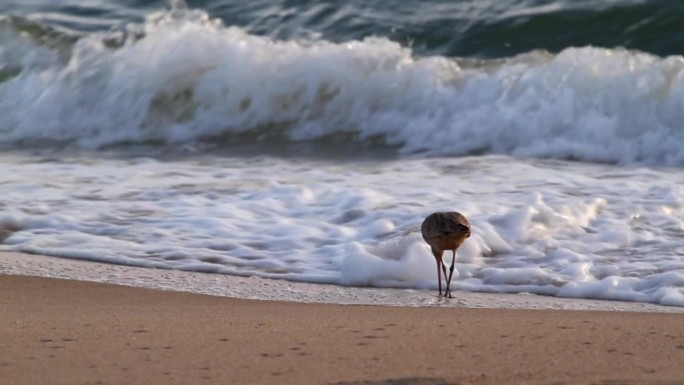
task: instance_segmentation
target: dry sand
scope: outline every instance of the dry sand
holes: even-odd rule
[[[454,384],[684,384],[684,314],[618,312],[394,307],[313,304],[248,300],[136,288],[97,283],[0,274],[0,384],[371,384],[375,385]]]

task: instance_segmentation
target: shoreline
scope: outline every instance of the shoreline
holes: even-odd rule
[[[684,313],[684,308],[645,303],[587,299],[564,298],[534,295],[453,291],[454,299],[445,299],[437,296],[436,291],[426,290],[349,287],[278,280],[255,277],[243,277],[218,274],[136,267],[15,252],[0,251],[0,274],[44,277],[113,284],[134,287],[201,294],[233,298],[308,303],[354,305],[375,305],[409,307],[442,307],[457,308],[577,310]]]
[[[248,384],[425,385],[490,384],[684,384],[684,333],[681,314],[590,311],[374,306],[356,306],[239,299],[90,282],[17,275],[0,275],[0,293],[13,293],[0,297],[0,350],[7,353],[0,360],[0,376],[5,384],[109,384],[142,383],[155,385],[197,383]]]

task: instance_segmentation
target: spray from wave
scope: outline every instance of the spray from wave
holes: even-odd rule
[[[46,143],[92,148],[132,143],[180,144],[198,142],[277,139],[288,142],[330,140],[382,143],[399,148],[402,153],[429,156],[453,156],[482,153],[509,154],[528,157],[568,158],[589,161],[678,165],[684,163],[684,112],[683,57],[677,56],[663,58],[625,49],[569,48],[555,55],[540,50],[502,60],[486,61],[417,56],[411,49],[382,37],[336,43],[318,39],[282,40],[250,34],[238,27],[226,26],[203,11],[178,8],[149,15],[143,24],[131,24],[119,31],[71,35],[13,17],[0,20],[0,143],[7,145]]]

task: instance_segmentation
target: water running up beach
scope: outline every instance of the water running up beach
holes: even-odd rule
[[[439,1],[314,3],[209,1],[36,2],[0,6],[0,227],[9,230],[0,250],[125,265],[373,288],[437,289],[434,261],[419,232],[422,219],[432,211],[455,210],[466,214],[474,232],[459,251],[452,290],[630,301],[684,307],[684,63],[681,34],[672,33],[671,24],[684,14],[684,6],[662,1]]]

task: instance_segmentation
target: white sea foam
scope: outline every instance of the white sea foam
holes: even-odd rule
[[[22,71],[0,83],[0,142],[11,143],[47,140],[71,143],[90,148],[125,142],[190,143],[218,136],[231,139],[243,134],[253,138],[276,137],[289,141],[349,138],[398,146],[405,154],[458,155],[477,153],[509,154],[530,157],[570,158],[603,162],[669,164],[684,164],[684,115],[683,57],[661,58],[633,51],[587,47],[567,49],[556,55],[536,51],[501,62],[464,67],[458,59],[415,56],[410,49],[381,37],[337,44],[320,40],[302,41],[281,41],[249,34],[237,27],[225,27],[199,10],[177,10],[150,16],[144,25],[130,25],[126,33],[97,33],[84,36],[76,42],[67,58],[27,35],[5,31],[1,34],[0,67]]]
[[[0,160],[0,182],[3,187],[0,226],[21,229],[6,239],[0,249],[20,251],[121,264],[342,285],[431,289],[437,288],[435,261],[419,233],[420,220],[433,210],[459,210],[471,219],[474,235],[459,249],[452,286],[455,290],[544,294],[562,297],[613,299],[684,306],[684,251],[681,246],[684,222],[682,172],[556,162],[525,162],[506,157],[487,157],[338,162],[302,158],[197,156],[167,161],[134,158],[62,157],[47,159],[26,155],[4,155]]]

